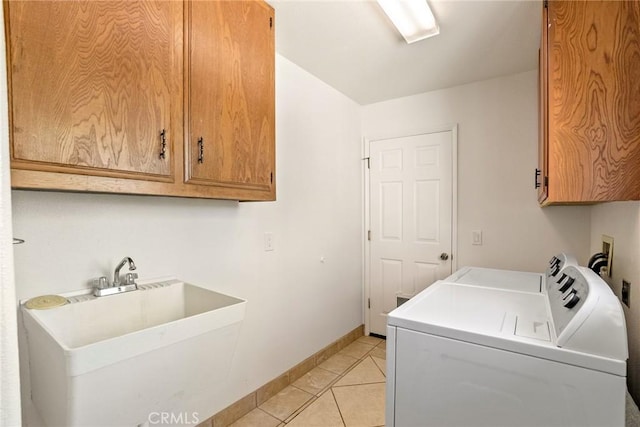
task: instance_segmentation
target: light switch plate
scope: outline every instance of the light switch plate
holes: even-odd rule
[[[475,245],[482,245],[482,230],[473,230],[472,233],[472,244]]]
[[[264,235],[264,251],[274,251],[275,247],[274,237],[274,233],[272,232],[265,232]]]

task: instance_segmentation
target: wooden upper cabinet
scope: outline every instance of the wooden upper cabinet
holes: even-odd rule
[[[548,48],[547,31],[544,30],[547,26],[548,19],[547,8],[545,7],[542,14],[542,21],[541,42],[538,61],[539,71],[539,78],[538,82],[539,94],[539,132],[538,161],[538,167],[535,172],[535,187],[538,192],[538,200],[540,204],[548,198],[548,64],[547,60],[548,56]]]
[[[263,0],[232,1],[124,0],[3,1],[7,43],[12,188],[40,189],[160,195],[241,200],[275,200],[275,87],[274,10]]]
[[[174,47],[175,31],[181,31],[182,4],[170,1],[9,1],[4,3],[7,27],[11,117],[11,148],[12,168],[162,181],[172,181],[174,173],[173,144],[177,130],[182,131],[180,109],[182,100],[173,98],[176,72],[181,69],[181,56],[177,57]]]
[[[187,3],[188,51],[186,60],[188,69],[188,96],[185,129],[187,183],[239,189],[250,198],[270,200],[275,198],[275,153],[274,16],[273,9],[263,1],[192,1]]]
[[[542,46],[542,51],[547,50],[547,72],[546,93],[542,93],[541,101],[545,104],[545,94],[547,99],[547,127],[541,138],[542,149],[547,150],[548,172],[548,194],[542,204],[565,203],[587,203],[604,201],[640,199],[640,1],[548,1],[548,19],[543,26],[543,41],[547,40],[548,46]]]

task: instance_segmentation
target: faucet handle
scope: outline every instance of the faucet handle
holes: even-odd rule
[[[137,273],[128,273],[125,275],[125,279],[124,284],[126,285],[130,285],[135,284],[135,279],[139,278]]]
[[[108,287],[109,287],[108,281],[106,277],[102,276],[103,277],[96,278],[94,279],[90,282],[92,287],[96,289],[104,289]]]

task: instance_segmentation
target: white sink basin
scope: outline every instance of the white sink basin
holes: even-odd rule
[[[73,303],[47,310],[30,310],[22,307],[29,352],[32,401],[46,425],[79,426],[104,425],[138,425],[153,421],[152,414],[167,412],[182,413],[181,419],[208,415],[206,405],[212,406],[212,400],[229,370],[241,321],[244,316],[246,301],[172,279],[159,282],[140,282],[140,290],[97,298],[87,295],[70,294],[66,295]]]

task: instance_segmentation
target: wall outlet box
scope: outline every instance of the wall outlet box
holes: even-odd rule
[[[621,301],[628,307],[630,307],[630,282],[627,281],[623,279],[622,282],[621,297]]]
[[[602,235],[602,252],[607,255],[607,262],[606,273],[608,277],[612,277],[612,262],[614,254],[613,251],[614,238],[610,236],[606,235]]]

